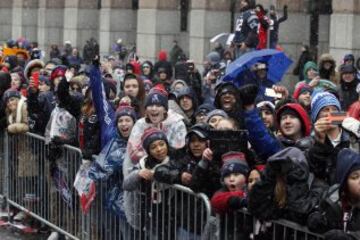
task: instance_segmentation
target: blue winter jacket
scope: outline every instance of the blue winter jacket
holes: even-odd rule
[[[103,148],[109,141],[115,137],[117,132],[115,124],[115,112],[113,108],[106,98],[104,86],[102,82],[101,73],[99,68],[93,65],[90,70],[90,85],[92,92],[93,101],[96,111],[97,116],[99,116],[100,125],[101,129],[101,148]]]
[[[257,154],[259,158],[265,162],[268,158],[282,149],[282,145],[275,137],[271,136],[268,130],[261,119],[260,114],[258,109],[254,108],[253,110],[243,112],[245,128],[249,131],[249,140],[253,148]]]

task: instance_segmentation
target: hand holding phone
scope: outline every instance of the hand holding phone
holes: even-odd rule
[[[41,73],[37,72],[33,72],[35,73],[32,73],[31,78],[32,76],[32,85],[34,85],[29,87],[33,87],[37,89],[39,88],[39,74]]]
[[[266,88],[265,91],[265,96],[266,96],[274,98],[280,99],[282,98],[282,94],[280,93],[275,92],[275,90],[271,88]]]

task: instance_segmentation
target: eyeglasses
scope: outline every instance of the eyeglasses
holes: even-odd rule
[[[150,68],[150,66],[144,65],[143,68]]]

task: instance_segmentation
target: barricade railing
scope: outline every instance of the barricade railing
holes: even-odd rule
[[[30,133],[15,135],[6,135],[5,154],[6,154],[5,169],[7,176],[7,201],[10,206],[17,208],[36,219],[72,239],[82,239],[82,232],[83,216],[80,210],[78,198],[72,186],[78,169],[81,163],[82,157],[80,150],[68,145],[53,147],[46,145],[43,137]]]
[[[195,193],[188,188],[181,185],[169,185],[156,183],[150,184],[141,184],[132,191],[124,191],[124,195],[120,194],[114,194],[120,199],[111,199],[113,204],[109,204],[109,192],[112,188],[114,183],[109,181],[97,183],[96,190],[96,197],[87,216],[81,213],[78,197],[73,186],[76,174],[81,164],[82,156],[81,151],[77,148],[66,145],[54,148],[46,145],[43,137],[30,133],[18,135],[5,135],[1,144],[3,156],[0,155],[0,166],[3,166],[4,171],[0,173],[0,190],[7,198],[9,206],[17,208],[48,226],[72,239],[93,240],[107,240],[120,239],[139,240],[192,239],[196,240],[211,239],[233,240],[238,239],[254,239],[263,234],[271,237],[266,239],[280,240],[311,239],[324,239],[321,235],[310,232],[307,228],[286,220],[279,220],[261,224],[244,209],[227,215],[212,217],[209,199],[204,193]],[[122,185],[117,190],[122,191]],[[115,202],[124,204],[114,205]],[[118,206],[125,207],[119,210]],[[126,211],[126,216],[122,213]]]
[[[96,240],[127,239],[132,240],[150,239],[159,240],[172,239],[170,240],[183,239],[203,239],[211,227],[210,221],[211,217],[211,207],[208,198],[202,193],[197,194],[188,188],[180,185],[169,185],[155,183],[160,187],[154,190],[153,184],[145,185],[141,185],[132,192],[124,191],[124,206],[126,210],[126,220],[124,215],[118,213],[109,207],[108,201],[105,197],[109,195],[108,191],[107,183],[99,183],[96,188],[96,199],[90,211],[88,228],[85,232],[90,233],[87,239]]]
[[[235,212],[227,214],[221,215],[217,215],[218,230],[217,235],[218,240],[256,239],[288,240],[316,240],[325,239],[322,235],[314,233],[308,230],[308,228],[293,222],[282,219],[269,222],[261,222],[255,218],[245,209],[242,209]]]
[[[5,173],[5,138],[5,134],[4,132],[0,132],[0,197],[3,198],[6,184]]]

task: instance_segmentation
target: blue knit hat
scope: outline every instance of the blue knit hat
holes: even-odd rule
[[[327,106],[335,106],[339,111],[341,110],[341,106],[340,103],[336,97],[332,94],[328,92],[320,92],[313,96],[311,104],[311,119],[313,123],[316,122],[318,115],[322,108],[326,107]]]
[[[152,88],[146,98],[145,103],[145,108],[152,105],[158,105],[163,106],[167,111],[168,109],[168,98],[166,94],[166,93],[154,88]]]
[[[249,170],[250,170],[245,157],[245,154],[241,152],[229,152],[222,155],[222,159],[223,165],[221,169],[221,177],[222,179],[232,173],[238,173],[242,174],[246,177],[247,177]]]
[[[134,109],[134,108],[129,105],[125,103],[122,103],[117,109],[115,115],[116,121],[116,125],[118,120],[118,119],[123,116],[128,116],[132,118],[134,122],[135,123],[137,119],[136,113]]]

